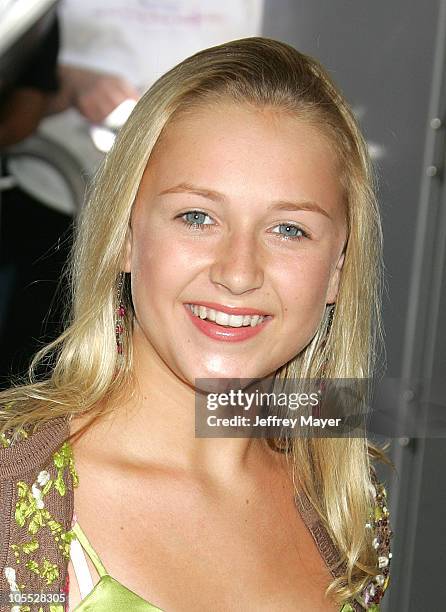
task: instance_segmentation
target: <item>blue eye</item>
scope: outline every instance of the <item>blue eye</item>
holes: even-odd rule
[[[309,238],[308,233],[298,226],[292,224],[282,223],[275,227],[284,228],[284,231],[272,232],[280,234],[280,238],[282,239],[301,240],[305,238]],[[300,232],[302,236],[296,235]]]
[[[206,226],[212,225],[212,223],[205,223],[205,219],[210,217],[206,213],[196,210],[192,210],[180,215],[181,220],[189,227],[200,229],[209,229]]]
[[[177,218],[181,219],[182,223],[186,225],[188,229],[195,230],[209,230],[214,225],[211,220],[211,218],[208,214],[198,210],[191,210],[177,216]],[[302,240],[310,237],[308,233],[298,226],[293,224],[284,223],[277,225],[279,231],[273,231],[273,233],[278,234],[280,239],[291,240]],[[207,218],[210,221],[206,221]]]

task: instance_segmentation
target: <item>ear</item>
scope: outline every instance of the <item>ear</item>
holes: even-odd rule
[[[345,256],[345,251],[343,251],[339,259],[335,269],[332,274],[329,283],[326,299],[326,304],[332,304],[336,302],[337,295],[338,293],[341,274]]]
[[[122,271],[127,273],[131,271],[131,266],[132,244],[132,230],[129,224],[127,231],[125,242],[124,251],[124,256],[122,266]]]

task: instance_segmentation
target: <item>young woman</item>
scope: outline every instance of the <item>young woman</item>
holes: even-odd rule
[[[364,438],[297,437],[291,440],[252,438],[195,438],[195,402],[198,378],[367,378],[373,374],[380,341],[381,230],[367,150],[350,109],[319,63],[279,41],[251,37],[199,52],[169,71],[142,97],[101,168],[79,224],[72,262],[73,308],[65,333],[37,356],[35,362],[55,353],[53,376],[2,393],[1,506],[0,587],[13,593],[53,593],[52,610],[57,610],[57,594],[69,592],[69,610],[268,610],[327,611],[377,609],[389,579],[389,528],[384,486],[376,481],[372,460],[385,455]]]

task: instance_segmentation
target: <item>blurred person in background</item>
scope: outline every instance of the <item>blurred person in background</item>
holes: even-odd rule
[[[75,170],[84,177],[87,185],[113,141],[115,134],[106,127],[117,128],[123,123],[139,97],[162,74],[186,57],[203,48],[260,33],[264,0],[229,0],[224,3],[214,0],[136,0],[123,2],[119,0],[65,0],[60,4],[61,46],[59,61],[60,90],[52,98],[47,112],[52,115],[41,123],[38,133],[45,138],[49,146],[63,147],[73,159]],[[0,358],[0,385],[8,387],[11,374],[23,374],[29,365],[30,357],[42,343],[57,335],[67,290],[62,283],[56,296],[56,289],[70,245],[72,221],[82,202],[82,197],[75,199],[64,178],[51,167],[31,158],[19,157],[11,162],[10,169],[20,180],[21,186],[35,203],[33,220],[26,238],[29,255],[24,266],[33,274],[22,282],[11,299],[0,339],[2,354]],[[23,222],[19,221],[9,235],[11,241],[22,242]],[[42,243],[41,234],[43,226],[47,239]],[[44,263],[44,271],[35,265]]]
[[[48,112],[50,96],[58,90],[57,65],[57,59],[59,47],[59,23],[55,16],[50,26],[22,68],[18,73],[11,86],[7,86],[5,91],[0,91],[0,147],[3,148],[18,143],[31,134],[36,130],[41,120]]]
[[[13,182],[1,192],[0,227],[0,314],[0,368],[1,384],[7,384],[6,376],[8,367],[16,350],[21,349],[27,354],[36,349],[31,336],[39,334],[42,322],[48,308],[48,297],[56,285],[61,267],[68,253],[60,247],[50,259],[41,256],[53,247],[54,235],[61,236],[67,228],[66,216],[43,205],[27,191]],[[57,59],[59,47],[59,24],[56,15],[38,44],[19,71],[11,86],[2,91],[0,102],[0,148],[2,167],[1,175],[7,178],[10,174],[8,147],[15,145],[33,134],[48,110],[50,97],[58,90]],[[59,327],[50,325],[50,335],[54,336]],[[40,278],[45,283],[37,283]]]

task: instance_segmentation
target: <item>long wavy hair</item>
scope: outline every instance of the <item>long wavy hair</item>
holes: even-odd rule
[[[382,231],[373,175],[367,148],[349,105],[318,61],[279,41],[257,37],[233,41],[196,53],[166,73],[143,95],[99,169],[77,224],[75,242],[69,267],[70,309],[64,332],[53,342],[38,352],[31,365],[28,380],[0,394],[0,432],[15,431],[32,424],[33,431],[52,418],[90,412],[95,419],[114,409],[116,398],[132,392],[132,324],[134,316],[128,282],[124,283],[123,298],[126,302],[124,349],[122,356],[116,353],[115,315],[118,304],[117,291],[132,208],[142,176],[153,149],[166,126],[181,113],[229,99],[235,103],[273,108],[308,122],[329,138],[340,160],[340,180],[344,188],[348,233],[341,279],[334,312],[328,306],[313,339],[299,354],[277,371],[276,377],[313,378],[323,375],[329,378],[371,378],[377,368],[378,358],[384,350],[381,316],[381,302],[383,282]],[[372,576],[378,574],[376,553],[365,525],[370,513],[373,460],[378,458],[389,463],[384,450],[362,438],[319,438],[301,437],[293,440],[287,455],[299,482],[343,556],[345,571],[329,585],[326,593],[341,603],[360,593]],[[51,373],[42,379],[35,376],[36,366],[51,363]],[[282,451],[281,441],[270,440],[272,447]]]

